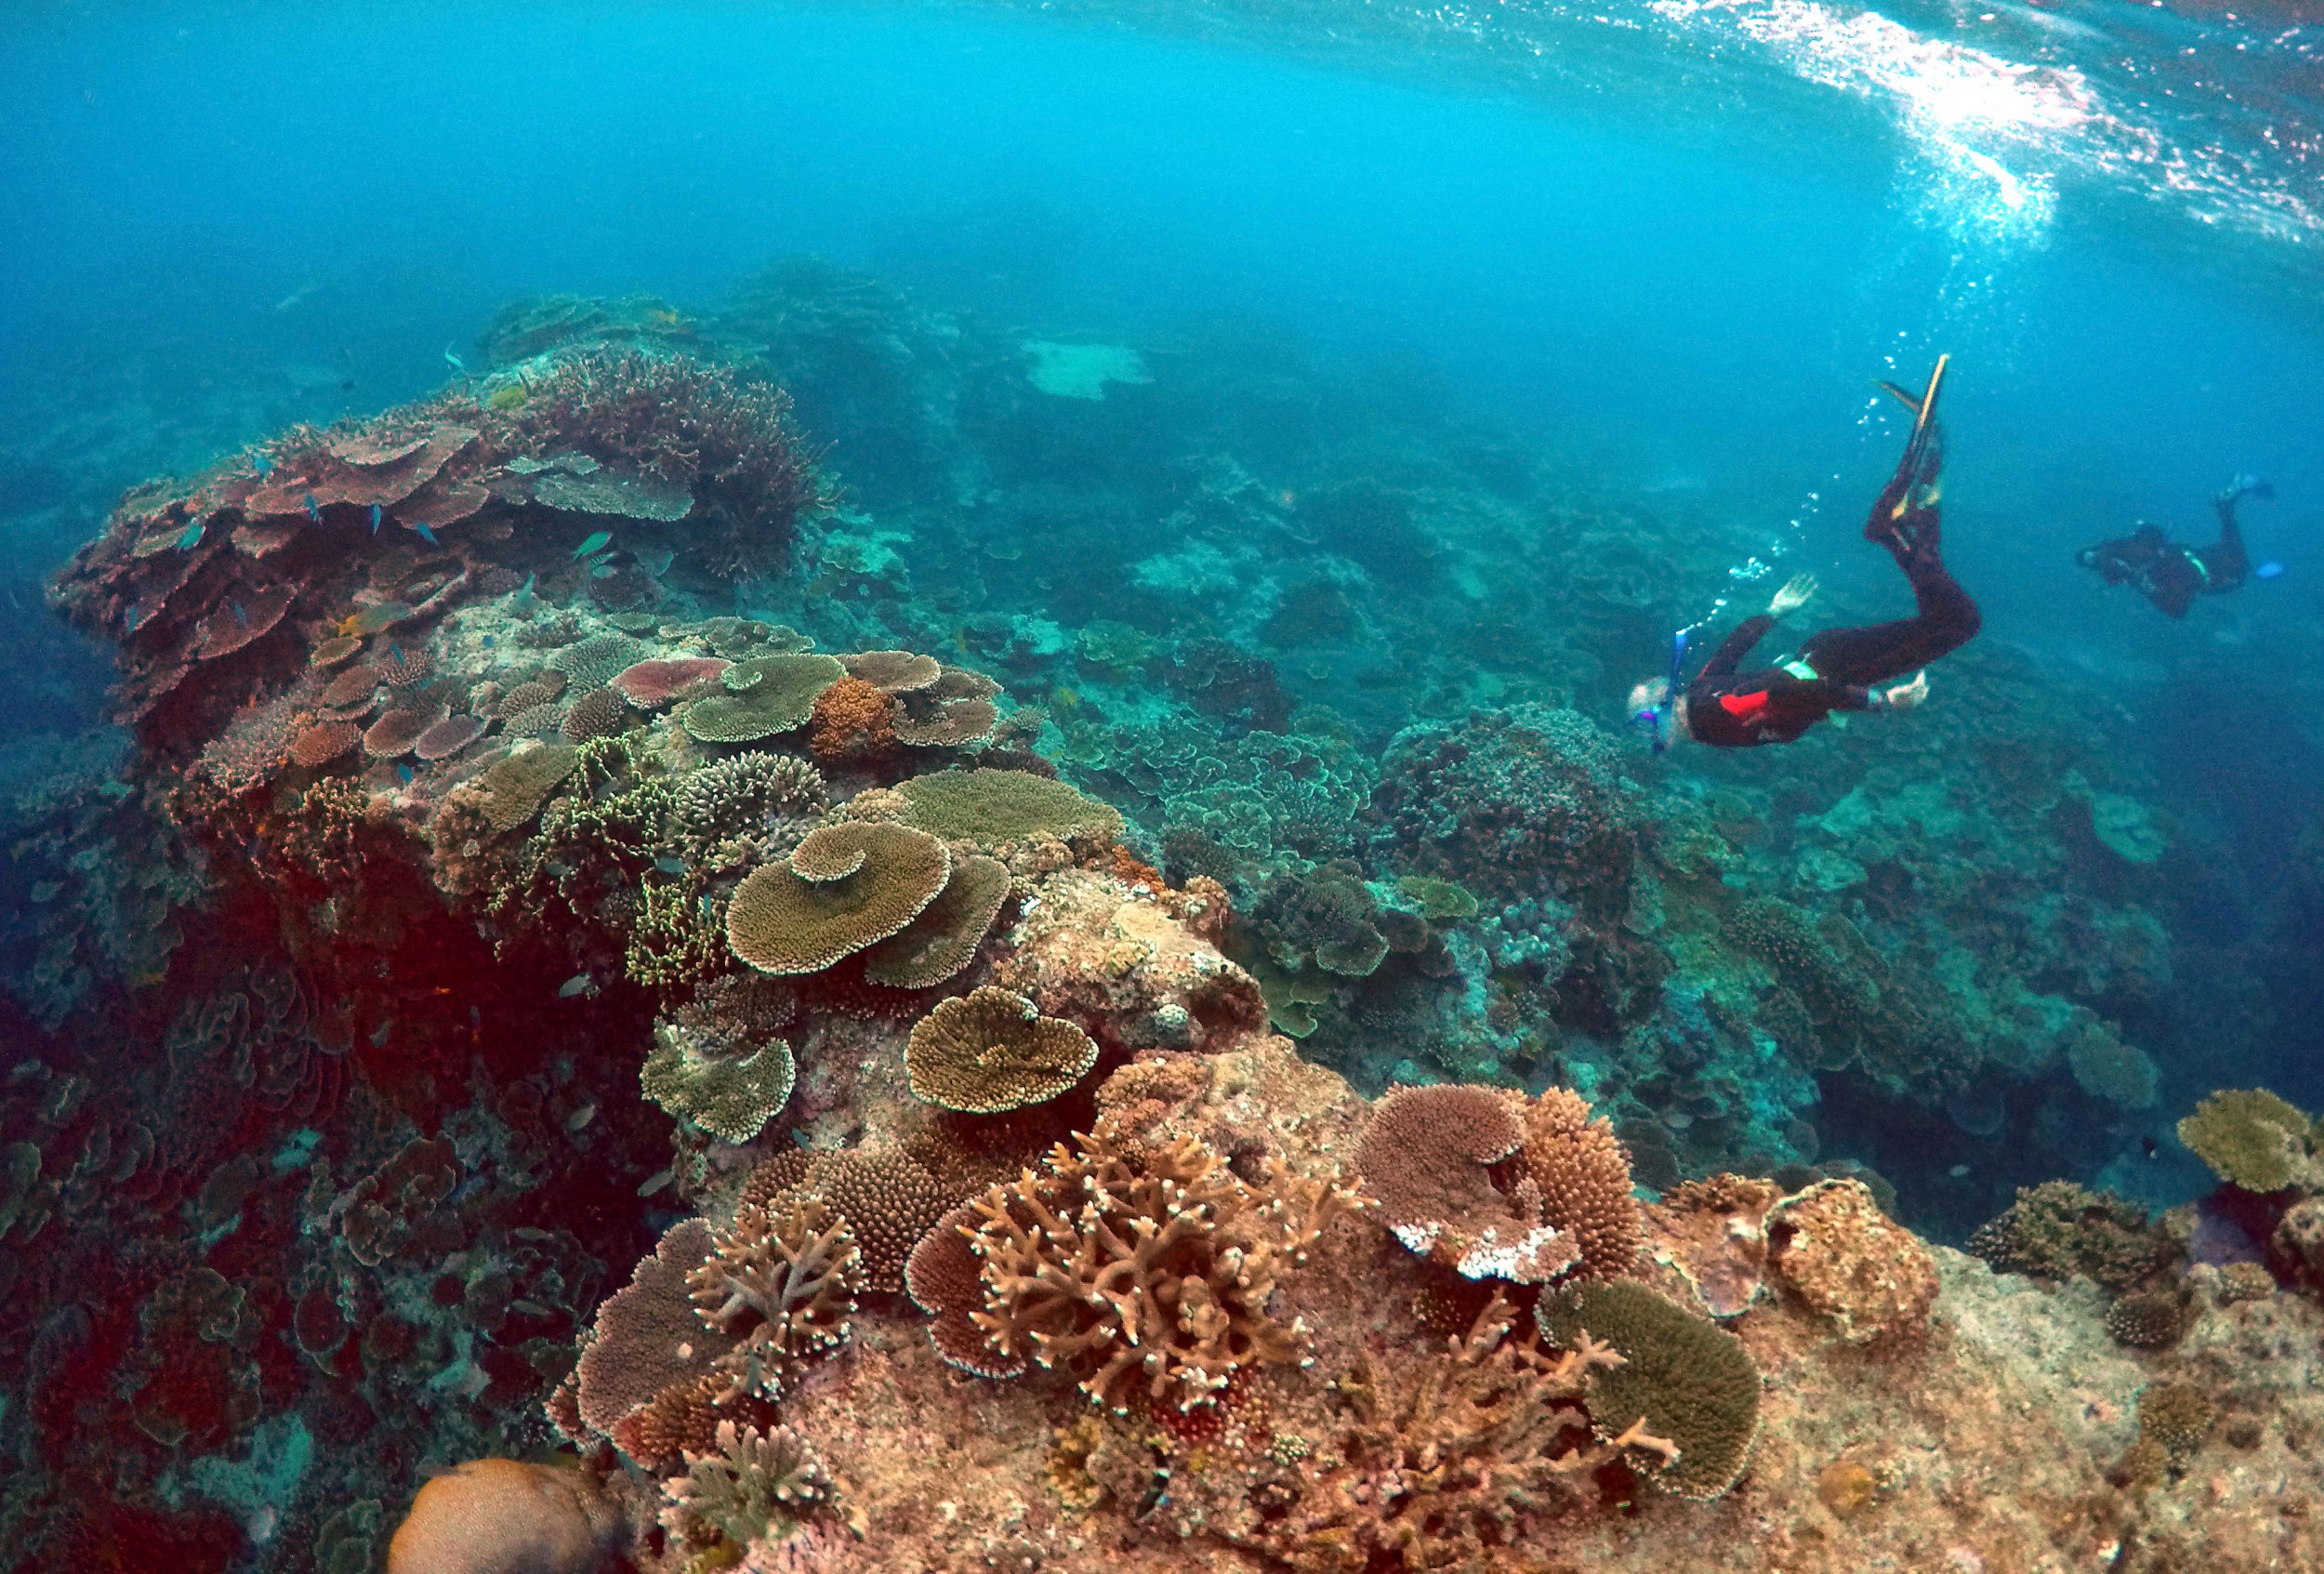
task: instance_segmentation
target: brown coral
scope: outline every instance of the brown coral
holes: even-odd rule
[[[2317,1174],[2314,1124],[2304,1112],[2266,1090],[2221,1090],[2208,1096],[2176,1126],[2179,1138],[2224,1181],[2247,1192],[2266,1193],[2280,1191]]]
[[[434,657],[423,647],[415,646],[408,649],[394,645],[374,664],[380,681],[398,690],[409,689],[426,681],[435,670]]]
[[[419,737],[441,718],[434,710],[391,708],[381,715],[362,735],[365,753],[377,759],[394,759],[412,752]]]
[[[728,908],[725,932],[735,957],[762,972],[779,975],[812,973],[900,931],[934,899],[949,877],[951,861],[944,845],[934,838],[891,823],[851,822],[816,830],[800,842],[786,864],[766,865],[752,872],[736,890]]]
[[[1938,1286],[1934,1259],[1920,1239],[1887,1218],[1868,1187],[1854,1178],[1823,1181],[1788,1198],[1774,1210],[1769,1227],[1771,1270],[1815,1311],[1830,1321],[1846,1343],[1867,1344],[1908,1342],[1924,1334]]]
[[[433,762],[456,755],[482,735],[488,723],[475,716],[455,716],[436,722],[422,732],[415,741],[413,752],[420,761]]]
[[[1604,1118],[1591,1118],[1590,1104],[1569,1090],[1552,1087],[1534,1099],[1521,1111],[1525,1138],[1516,1157],[1517,1166],[1538,1190],[1543,1217],[1578,1243],[1581,1257],[1576,1272],[1585,1277],[1619,1277],[1634,1271],[1644,1244],[1642,1215],[1633,1197],[1629,1155]]]
[[[721,675],[722,691],[691,703],[682,713],[681,723],[688,734],[705,743],[744,743],[790,731],[809,721],[818,696],[844,676],[844,668],[834,657],[800,653],[764,656],[739,663]]]
[[[926,690],[937,683],[944,668],[932,657],[903,650],[876,650],[840,656],[851,677],[873,686],[883,694],[893,694]]]
[[[1071,1023],[1041,1015],[1032,1002],[1008,990],[986,985],[965,997],[943,1000],[913,1028],[904,1059],[911,1091],[924,1102],[960,1113],[991,1115],[1046,1102],[1071,1088],[1096,1063],[1097,1046],[1088,1034]]]
[[[857,1242],[865,1288],[887,1292],[903,1288],[905,1262],[915,1246],[954,1200],[928,1170],[902,1148],[874,1144],[778,1156],[755,1171],[738,1198],[737,1207],[759,1206],[776,1212],[792,1198],[808,1195],[823,1200],[848,1224]]]
[[[923,1235],[907,1258],[904,1288],[917,1307],[931,1316],[930,1339],[940,1357],[956,1368],[986,1379],[1010,1379],[1023,1374],[1030,1364],[1023,1353],[1004,1353],[988,1341],[975,1320],[984,1299],[981,1260],[972,1243],[982,1220],[974,1207],[964,1205],[946,1215]]]
[[[847,1223],[819,1198],[802,1197],[774,1211],[750,1205],[738,1210],[732,1225],[710,1232],[708,1254],[686,1277],[693,1303],[706,1327],[736,1343],[717,1363],[729,1382],[720,1400],[745,1394],[775,1399],[788,1378],[807,1360],[827,1353],[846,1339],[861,1285],[860,1254]]]
[[[573,700],[565,712],[561,724],[561,733],[567,742],[577,745],[598,738],[611,736],[624,730],[628,722],[627,708],[620,695],[609,688],[599,687],[585,690]]]
[[[1520,1547],[1538,1519],[1591,1501],[1591,1473],[1630,1447],[1651,1448],[1654,1442],[1636,1432],[1596,1444],[1578,1398],[1589,1372],[1620,1358],[1593,1342],[1554,1360],[1509,1338],[1512,1308],[1496,1296],[1446,1351],[1400,1384],[1369,1353],[1336,1387],[1349,1412],[1334,1458],[1304,1479],[1290,1511],[1264,1531],[1268,1547],[1301,1574],[1363,1574],[1379,1568],[1484,1570],[1526,1567]]]
[[[1151,1405],[1186,1410],[1208,1404],[1245,1367],[1297,1361],[1302,1353],[1304,1328],[1271,1319],[1266,1305],[1283,1271],[1297,1266],[1330,1222],[1362,1205],[1353,1194],[1329,1179],[1292,1176],[1274,1160],[1249,1184],[1237,1178],[1212,1151],[1190,1138],[1150,1149],[1116,1140],[1101,1121],[1099,1131],[1054,1147],[1043,1168],[972,1200],[984,1307],[971,1318],[997,1354],[1081,1373],[1084,1393],[1119,1411],[1140,1388]]]
[[[1382,1221],[1406,1248],[1472,1278],[1492,1276],[1527,1282],[1543,1282],[1566,1270],[1579,1256],[1578,1242],[1541,1217],[1538,1190],[1512,1197],[1495,1185],[1492,1168],[1515,1155],[1525,1134],[1512,1099],[1492,1089],[1459,1085],[1395,1089],[1377,1104],[1355,1157],[1367,1189],[1382,1202]]]
[[[353,750],[363,740],[363,730],[350,723],[333,721],[309,726],[294,736],[288,754],[293,763],[307,768],[318,767],[341,758]]]
[[[711,1253],[714,1239],[708,1223],[697,1218],[683,1221],[664,1234],[654,1255],[640,1260],[629,1283],[599,1306],[592,1335],[575,1368],[578,1418],[588,1427],[610,1437],[623,1419],[654,1402],[657,1396],[714,1377],[717,1364],[732,1348],[733,1341],[706,1334],[694,1312],[688,1277]]]
[[[1118,812],[1062,782],[1020,771],[982,768],[937,772],[907,779],[895,788],[905,800],[903,822],[948,840],[968,840],[987,847],[1022,841],[1037,835],[1108,844],[1120,835],[1123,823]]]
[[[578,750],[570,745],[548,744],[510,754],[487,768],[474,784],[479,807],[488,823],[498,831],[511,830],[532,819],[549,792],[572,774],[578,761]]]
[[[815,755],[829,761],[868,759],[889,752],[897,743],[892,722],[894,704],[886,693],[872,683],[854,677],[842,677],[824,690],[813,702],[810,746]]]
[[[869,948],[865,955],[865,976],[870,983],[904,989],[933,988],[968,968],[1010,892],[1008,868],[997,860],[975,853],[955,857],[951,876],[936,898],[901,932]]]
[[[1763,1290],[1768,1252],[1767,1217],[1784,1194],[1781,1186],[1773,1181],[1723,1173],[1705,1180],[1684,1182],[1666,1192],[1660,1203],[1646,1208],[1652,1258],[1678,1272],[1707,1311],[1716,1317],[1734,1317],[1749,1308]]]

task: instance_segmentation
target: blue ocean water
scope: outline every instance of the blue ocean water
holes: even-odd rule
[[[1278,1026],[1322,1008],[1304,1047],[1370,1092],[1394,1079],[1566,1079],[1633,1112],[1625,1138],[1674,1168],[1855,1161],[1878,1170],[1908,1223],[1955,1240],[2033,1181],[2066,1175],[2161,1209],[2211,1188],[2173,1123],[2215,1086],[2324,1101],[2324,32],[2300,9],[1670,0],[1617,7],[1281,5],[274,4],[33,5],[0,21],[0,787],[38,806],[58,760],[100,757],[115,652],[54,615],[44,589],[139,483],[509,372],[484,347],[495,312],[532,297],[648,297],[707,324],[783,259],[814,258],[898,307],[870,361],[800,366],[799,424],[851,495],[799,566],[696,607],[796,621],[835,651],[905,642],[1001,676],[1037,750],[1131,816],[1133,848],[1178,880],[1212,751],[1367,803],[1227,880],[1262,926],[1353,880],[1386,903],[1411,825],[1384,780],[1475,712],[1556,704],[1625,740],[1618,777],[1721,827],[1736,851],[1689,899],[1785,897],[1898,959],[1942,952],[1970,1032],[2000,1045],[2034,1019],[2103,1022],[2155,1081],[2145,1098],[2101,1096],[2099,1072],[1987,1052],[1957,1079],[1870,1077],[1731,1029],[1719,979],[1582,950],[1574,892],[1496,893],[1445,974],[1526,999],[1523,1029],[1260,943],[1240,959],[1340,990],[1336,1002],[1269,994]],[[1915,384],[1947,353],[1945,556],[1986,615],[1974,655],[1936,666],[1932,707],[1786,748],[1657,757],[1622,727],[1624,690],[1662,667],[1674,626],[1708,643],[1791,574],[1815,573],[1831,619],[1897,616],[1907,592],[1860,527],[1905,434],[1874,378]],[[2282,567],[2173,621],[2075,565],[2075,551],[2151,520],[2189,543],[2211,539],[2213,494],[2239,470],[2274,485],[2240,505],[2252,559]],[[1033,340],[1136,347],[1146,371],[1072,427],[974,406],[974,357]],[[0,1027],[54,1061],[112,999],[150,1049],[193,986],[163,949],[55,1013],[26,986]],[[29,836],[1,888],[35,940],[73,846]],[[918,470],[885,446],[908,419],[957,446]],[[1719,1036],[1741,1063],[1706,1092],[1684,1044]],[[1301,536],[1308,499],[1331,499],[1349,539]],[[1360,537],[1367,486],[1398,499],[1378,541]],[[1660,906],[1604,925],[1652,950]],[[1204,743],[1129,750],[1201,713]],[[160,896],[122,923],[178,923]],[[1637,1075],[1648,1039],[1676,1070]]]

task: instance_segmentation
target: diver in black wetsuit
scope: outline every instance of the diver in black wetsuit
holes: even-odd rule
[[[2237,518],[2237,504],[2247,495],[2266,499],[2275,496],[2270,483],[2241,473],[2212,499],[2221,525],[2219,540],[2204,548],[2172,542],[2158,525],[2142,522],[2131,536],[2104,542],[2078,552],[2077,562],[2098,573],[2108,587],[2128,582],[2159,609],[2173,619],[2185,618],[2199,595],[2226,593],[2241,588],[2252,575],[2251,566]]]
[[[1633,719],[1662,724],[1664,707],[1672,732],[1716,747],[1736,747],[1792,741],[1834,711],[1913,708],[1927,696],[1926,665],[1967,642],[1982,626],[1979,610],[1941,562],[1938,509],[1943,444],[1934,409],[1948,359],[1941,356],[1923,394],[1917,398],[1890,383],[1882,386],[1915,411],[1915,426],[1906,454],[1871,510],[1864,535],[1890,549],[1914,589],[1917,606],[1913,617],[1869,626],[1820,630],[1805,638],[1795,655],[1772,667],[1742,670],[1743,660],[1781,617],[1806,602],[1815,590],[1812,577],[1800,575],[1776,593],[1766,612],[1748,619],[1728,636],[1675,702],[1646,690],[1633,697]],[[1908,682],[1882,687],[1908,673],[1918,674]]]

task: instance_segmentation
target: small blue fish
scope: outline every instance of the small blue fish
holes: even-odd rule
[[[2280,576],[2285,571],[2285,565],[2279,562],[2271,560],[2261,563],[2252,571],[2255,577],[2264,580],[2271,580]]]
[[[383,1020],[369,1036],[370,1042],[375,1047],[383,1046],[392,1032],[392,1023],[389,1020]]]
[[[592,981],[587,972],[575,974],[561,985],[558,991],[559,998],[570,999],[582,994],[591,987]]]
[[[487,634],[480,637],[480,642],[482,647],[488,649],[494,648],[496,642],[495,636]]]
[[[683,875],[688,867],[682,860],[666,856],[660,856],[654,859],[654,866],[663,873],[675,876]]]
[[[190,523],[174,544],[177,549],[190,550],[201,542],[207,523],[205,519],[197,519]]]
[[[535,572],[528,572],[525,579],[520,589],[520,594],[529,595],[533,592],[536,575]]]
[[[319,524],[322,519],[320,508],[313,495],[310,491],[304,495],[304,505],[311,522]]]
[[[254,467],[258,479],[264,480],[270,477],[274,468],[274,461],[267,455],[260,453],[254,457]]]
[[[125,628],[133,631],[138,626],[140,602],[134,600],[126,604],[122,615]]]
[[[370,533],[376,536],[381,526],[384,515],[382,506],[376,502],[370,507],[369,521]]]
[[[407,763],[399,763],[397,768],[400,780],[403,785],[408,786],[415,780],[416,774],[412,766]]]
[[[390,653],[391,659],[401,666],[404,659],[399,644],[391,642],[390,645]]]
[[[601,530],[590,535],[576,548],[573,555],[576,560],[588,557],[609,546],[613,538],[612,533]]]
[[[230,609],[239,624],[245,628],[249,627],[249,620],[245,610],[240,602],[229,602]]]
[[[455,351],[454,347],[448,344],[443,353],[444,362],[456,373],[464,377],[467,375],[467,369],[463,361]]]
[[[414,521],[411,527],[430,546],[440,546],[441,542],[433,530],[424,522]]]
[[[590,576],[599,579],[609,578],[618,572],[617,568],[612,564],[601,562],[593,566]]]

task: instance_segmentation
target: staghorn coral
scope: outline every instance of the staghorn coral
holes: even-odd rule
[[[939,772],[909,778],[896,787],[903,803],[902,822],[946,840],[971,840],[988,849],[1042,835],[1104,845],[1118,838],[1124,823],[1117,812],[1063,783],[1021,771],[981,768]]]
[[[1330,1223],[1362,1205],[1356,1196],[1331,1179],[1292,1176],[1277,1159],[1249,1184],[1239,1179],[1208,1147],[1189,1137],[1150,1149],[1118,1140],[1102,1120],[1099,1131],[1053,1148],[1043,1168],[972,1200],[984,1306],[971,1319],[1001,1357],[1027,1356],[1045,1369],[1077,1371],[1089,1397],[1120,1411],[1140,1389],[1150,1404],[1183,1412],[1210,1403],[1243,1368],[1301,1360],[1304,1327],[1274,1321],[1266,1303],[1283,1272],[1297,1267]]]
[[[1006,866],[994,858],[972,853],[955,855],[951,875],[936,898],[899,932],[865,952],[865,977],[871,983],[902,989],[933,988],[969,967],[1009,894],[1011,883]]]
[[[1591,1339],[1611,1347],[1621,1360],[1591,1367],[1584,1394],[1593,1425],[1601,1438],[1613,1438],[1637,1425],[1672,1446],[1673,1455],[1650,1478],[1675,1495],[1707,1501],[1723,1495],[1744,1472],[1758,1426],[1761,1374],[1741,1343],[1711,1321],[1686,1311],[1637,1282],[1617,1280],[1578,1283],[1544,1296],[1535,1312],[1544,1334],[1564,1349],[1581,1350]]]
[[[1769,1269],[1852,1344],[1893,1344],[1913,1341],[1924,1334],[1939,1286],[1934,1258],[1917,1237],[1886,1217],[1869,1189],[1859,1179],[1841,1178],[1820,1182],[1778,1203],[1768,1222]]]
[[[735,1549],[786,1537],[805,1515],[831,1501],[832,1484],[818,1457],[801,1435],[786,1425],[765,1432],[726,1419],[717,1425],[715,1451],[687,1453],[685,1473],[666,1483],[659,1520],[664,1528],[695,1545],[725,1544]]]
[[[722,675],[720,691],[691,702],[680,715],[684,731],[700,742],[720,744],[747,743],[791,731],[807,723],[821,694],[844,677],[844,667],[828,655],[800,653],[760,656],[737,663]]]
[[[841,761],[868,760],[886,753],[895,746],[896,735],[892,723],[895,704],[880,687],[848,675],[834,681],[815,698],[812,711],[811,748],[820,759]]]
[[[796,1078],[796,1065],[789,1047],[780,1038],[772,1038],[739,1056],[706,1052],[705,1036],[676,1023],[664,1022],[654,1025],[654,1046],[641,1066],[640,1082],[646,1096],[672,1115],[685,1119],[727,1144],[743,1144],[754,1138],[787,1104]]]
[[[752,872],[736,890],[727,910],[726,932],[735,957],[760,972],[777,975],[811,973],[899,932],[936,897],[949,877],[951,860],[942,841],[889,822],[851,822],[818,829],[801,841],[786,864],[766,865]]]
[[[624,953],[624,972],[634,982],[655,988],[699,982],[713,977],[732,963],[723,929],[698,881],[643,880],[638,889],[636,908]]]
[[[1368,1352],[1334,1390],[1347,1409],[1330,1452],[1301,1476],[1289,1510],[1264,1531],[1264,1545],[1300,1574],[1363,1574],[1383,1568],[1474,1571],[1521,1567],[1519,1548],[1535,1524],[1587,1502],[1594,1489],[1591,1474],[1631,1448],[1651,1448],[1655,1440],[1632,1433],[1613,1443],[1596,1444],[1578,1398],[1591,1371],[1620,1359],[1604,1345],[1589,1342],[1555,1360],[1508,1338],[1513,1309],[1496,1295],[1449,1347],[1400,1384]]]
[[[925,1103],[959,1113],[991,1115],[1047,1102],[1072,1088],[1096,1063],[1098,1049],[1089,1035],[1071,1023],[1041,1015],[1031,1000],[990,985],[963,997],[942,1001],[913,1028],[904,1059],[911,1092]]]
[[[846,1222],[818,1197],[801,1196],[774,1210],[746,1204],[728,1226],[710,1230],[708,1254],[686,1276],[691,1298],[704,1326],[736,1343],[717,1363],[726,1382],[720,1402],[744,1394],[776,1399],[789,1378],[810,1359],[827,1354],[846,1340],[863,1280],[858,1248]]]
[[[2212,1092],[2177,1124],[2178,1138],[2226,1183],[2248,1192],[2271,1193],[2311,1182],[2317,1172],[2315,1125],[2304,1111],[2265,1090],[2224,1090]]]

